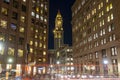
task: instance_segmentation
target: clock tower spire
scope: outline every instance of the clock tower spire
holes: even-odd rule
[[[64,37],[63,36],[64,31],[63,30],[63,19],[59,10],[58,11],[58,12],[55,19],[55,29],[53,30],[54,36],[54,48],[56,49],[60,48],[63,44]]]

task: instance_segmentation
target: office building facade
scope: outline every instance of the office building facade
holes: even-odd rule
[[[20,75],[24,73],[25,73],[25,69],[23,69],[26,64],[30,65],[28,66],[29,70],[28,73],[31,74],[31,72],[34,74],[38,72],[41,73],[41,74],[46,72],[46,67],[45,69],[44,65],[41,71],[38,68],[40,67],[35,65],[47,64],[47,59],[48,37],[48,9],[49,3],[48,5],[48,0],[0,0],[0,43],[1,47],[0,56],[0,61],[1,69],[4,70],[11,70],[13,69],[18,70],[18,74],[17,72],[16,75]],[[32,64],[32,66],[34,65],[36,67],[31,67]],[[35,69],[32,69],[33,68]]]
[[[86,73],[94,75],[94,74],[109,75],[114,75],[118,76],[120,73],[120,33],[119,29],[120,30],[119,26],[120,26],[119,20],[120,16],[119,17],[120,12],[119,8],[120,6],[120,2],[119,0],[113,1],[115,0],[76,0],[76,1],[72,7],[72,24],[73,42],[74,61],[77,66],[76,67],[76,72],[74,73],[81,74]]]

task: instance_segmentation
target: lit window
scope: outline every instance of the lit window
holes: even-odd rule
[[[43,55],[46,55],[46,51],[43,51]]]
[[[46,41],[46,37],[44,37],[44,41]]]
[[[4,47],[1,43],[0,45],[0,55],[3,55],[4,53]]]
[[[35,12],[31,12],[31,15],[34,16],[35,16]]]
[[[44,45],[43,48],[46,48],[46,45]]]
[[[103,46],[103,40],[102,38],[101,43]]]
[[[102,25],[104,25],[104,20],[102,20]]]
[[[101,9],[103,6],[103,2],[102,2],[98,5],[98,9]]]
[[[40,18],[43,22],[43,16],[42,16]]]
[[[42,7],[45,5],[41,4],[41,8]]]
[[[46,62],[46,60],[47,59],[43,58],[43,62]]]
[[[25,16],[21,16],[21,22],[23,22],[24,24],[25,20]]]
[[[110,7],[111,10],[113,7],[111,2]]]
[[[26,2],[26,0],[23,0],[23,2]]]
[[[111,14],[111,20],[113,20],[114,16],[113,18],[113,14]]]
[[[35,38],[38,38],[37,34],[35,34]]]
[[[92,59],[92,54],[90,54],[89,57],[89,59]]]
[[[108,22],[110,22],[110,16],[108,16],[107,19]]]
[[[36,29],[35,32],[38,33],[38,29]]]
[[[38,46],[38,42],[35,42],[35,46],[37,47]]]
[[[104,11],[102,11],[102,15],[104,15]]]
[[[106,38],[102,39],[101,38],[101,43],[102,45],[106,43]]]
[[[30,45],[33,45],[33,41],[30,41]]]
[[[47,10],[47,5],[45,5],[45,9],[47,12],[48,8]]]
[[[109,22],[114,19],[114,18],[113,14],[110,14],[107,18],[108,23]]]
[[[109,3],[111,4],[107,5],[106,10],[107,12],[111,10],[113,7],[112,3]]]
[[[111,54],[112,56],[116,56],[117,54],[117,48],[115,47],[111,47]]]
[[[11,27],[10,25],[11,29],[16,30],[17,29],[17,25],[13,23],[11,23]]]
[[[39,7],[36,7],[36,12],[39,12]]]
[[[44,30],[44,33],[46,33],[46,30]]]
[[[47,22],[47,19],[44,19],[44,22]]]
[[[7,70],[12,69],[12,64],[6,64],[6,68]]]
[[[110,42],[116,40],[116,38],[115,34],[113,34],[109,36]]]
[[[118,69],[118,64],[119,64],[117,59],[112,59],[112,63],[113,71],[114,74],[119,72]]]
[[[109,0],[106,0],[107,4]]]
[[[14,56],[14,50],[15,52],[14,48],[8,48],[8,55],[10,55]]]
[[[42,40],[42,36],[39,36],[40,40]]]
[[[95,52],[95,58],[98,58],[99,57],[98,52]]]
[[[104,45],[106,42],[106,38],[104,38]]]
[[[41,62],[43,60],[41,58],[37,60]]]
[[[108,26],[108,31],[110,32],[114,30],[115,29],[113,24],[112,24]]]
[[[39,16],[40,15],[36,14],[36,18],[39,18]]]
[[[22,49],[18,49],[18,55],[19,57],[23,57],[23,50]]]
[[[101,17],[101,13],[99,13],[99,19]]]
[[[22,33],[24,32],[24,27],[20,27],[19,32],[23,32]]]
[[[33,48],[30,48],[30,53],[33,53]]]
[[[5,20],[0,20],[0,27],[5,28],[6,30],[7,26],[7,21]]]
[[[94,9],[94,13],[96,13],[96,9]]]
[[[103,6],[103,2],[102,1],[100,5],[101,5],[102,8]]]
[[[7,16],[8,14],[8,9],[7,8],[3,8],[2,6],[1,11],[2,14]]]
[[[39,47],[42,47],[42,43],[39,43]]]
[[[107,6],[106,10],[108,13],[109,9],[109,6]]]
[[[0,41],[5,41],[5,35],[1,33],[0,34]]]
[[[41,9],[40,13],[43,14],[43,10]]]

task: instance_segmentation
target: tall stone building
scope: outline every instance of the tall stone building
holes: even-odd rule
[[[18,76],[26,72],[22,68],[27,64],[30,66],[27,66],[29,70],[27,72],[30,74],[32,70],[34,75],[36,72],[43,73],[43,75],[46,71],[46,69],[43,65],[41,72],[39,69],[39,64],[47,64],[47,57],[48,41],[48,15],[49,11],[48,9],[49,3],[48,5],[48,0],[0,0],[0,66],[2,71],[5,70],[10,70],[14,69],[19,72],[16,73]],[[35,67],[31,67],[31,65],[33,66]],[[35,66],[36,65],[38,66]]]
[[[73,62],[72,47],[66,44],[64,44],[64,37],[63,22],[63,18],[59,10],[58,12],[55,19],[55,29],[53,30],[54,36],[54,49],[50,50],[49,51],[49,55],[50,55],[49,59],[50,63],[50,69],[48,70],[53,70],[53,68],[55,72],[53,73],[60,74],[73,74],[74,71]],[[50,71],[48,72],[52,72],[54,71]]]
[[[57,49],[61,47],[61,45],[62,47],[64,43],[63,42],[64,38],[63,34],[64,36],[63,25],[63,19],[59,10],[58,12],[55,19],[55,28],[53,32],[54,34],[54,49]]]
[[[120,5],[120,1],[118,0],[80,0],[76,0],[76,1],[72,7],[72,27],[73,39],[73,43],[74,61],[76,65],[77,63],[76,72],[76,73],[81,74],[85,73],[92,74],[111,75],[117,75],[117,77],[120,73],[120,26],[119,18],[120,20],[120,8],[119,10]]]

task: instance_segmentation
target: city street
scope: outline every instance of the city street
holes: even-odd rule
[[[62,80],[120,80],[120,78],[98,78],[96,79],[59,79]]]

